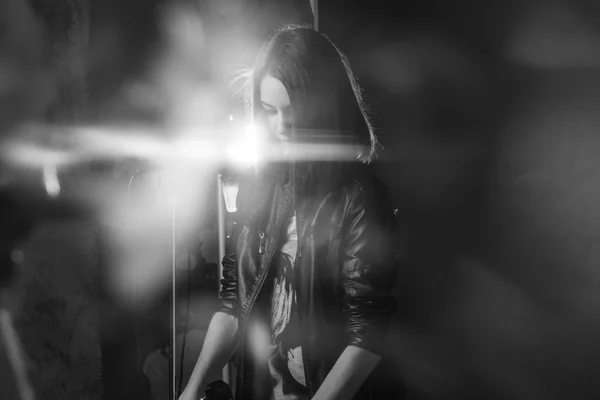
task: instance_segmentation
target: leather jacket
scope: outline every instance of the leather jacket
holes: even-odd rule
[[[264,285],[272,258],[280,245],[282,224],[295,208],[298,237],[298,248],[295,267],[298,311],[302,336],[302,351],[307,387],[312,398],[346,346],[351,345],[382,355],[390,315],[394,312],[396,304],[391,295],[398,269],[395,253],[397,229],[395,216],[385,186],[370,173],[364,164],[350,166],[330,191],[314,196],[294,195],[277,179],[267,178],[251,173],[241,178],[237,199],[236,231],[234,235],[235,253],[226,256],[223,262],[222,290],[220,294],[220,311],[238,317],[241,339],[237,363],[236,400],[269,398],[270,384],[267,365],[256,360],[249,354],[247,325],[254,312],[257,299]],[[354,398],[372,399],[372,386],[369,380]]]

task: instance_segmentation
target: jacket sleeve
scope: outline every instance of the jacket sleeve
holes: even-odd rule
[[[386,188],[371,189],[359,188],[350,201],[344,222],[345,232],[341,250],[343,260],[341,280],[344,292],[343,305],[346,332],[349,340],[348,345],[356,346],[381,355],[391,315],[396,310],[396,303],[391,294],[396,281],[399,264],[396,259],[394,250],[397,246],[397,224]]]
[[[222,261],[223,269],[223,275],[220,281],[222,286],[219,295],[219,306],[216,312],[222,312],[237,317],[239,313],[237,289],[237,266],[235,253],[230,253],[224,257]]]

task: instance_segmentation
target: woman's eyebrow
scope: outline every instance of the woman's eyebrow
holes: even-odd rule
[[[261,100],[261,102],[262,106],[268,108],[276,109],[278,108],[268,103]],[[288,105],[284,107],[283,106],[282,111],[287,112],[291,111],[291,105]]]
[[[261,100],[261,102],[262,106],[271,108],[275,108],[274,106]]]

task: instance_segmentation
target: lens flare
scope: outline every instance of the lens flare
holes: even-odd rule
[[[256,164],[260,160],[259,151],[259,132],[254,124],[249,124],[244,130],[242,134],[237,136],[230,144],[226,151],[228,162],[236,166],[245,167]]]

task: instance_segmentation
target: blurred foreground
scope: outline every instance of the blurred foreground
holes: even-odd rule
[[[376,168],[391,190],[404,231],[405,265],[395,290],[401,306],[391,326],[390,353],[401,367],[412,398],[453,399],[592,399],[600,397],[599,362],[600,247],[600,194],[595,184],[600,176],[598,117],[600,71],[598,11],[588,3],[553,0],[542,5],[532,1],[436,3],[436,7],[406,3],[399,16],[377,2],[346,7],[343,15],[334,0],[322,5],[320,27],[347,53],[362,84],[385,150]],[[169,9],[167,2],[32,2],[32,9],[15,0],[0,5],[0,80],[0,128],[3,140],[24,139],[29,126],[52,126],[51,134],[28,141],[45,151],[25,153],[6,152],[0,162],[0,194],[15,193],[24,220],[15,219],[23,231],[16,244],[23,254],[1,306],[12,310],[34,388],[46,398],[87,398],[164,397],[165,362],[164,349],[168,341],[168,287],[173,198],[182,222],[177,237],[186,238],[177,262],[184,296],[188,278],[193,285],[185,369],[190,369],[213,305],[213,290],[201,282],[213,281],[216,267],[214,165],[167,169],[139,161],[139,154],[171,142],[176,132],[229,132],[233,121],[243,121],[243,107],[227,93],[232,72],[250,61],[260,39],[278,22],[309,20],[300,2],[197,2],[200,18],[190,9]],[[111,128],[112,135],[94,142],[109,155],[117,142],[129,152],[118,161],[85,152],[91,163],[67,157],[73,140],[60,127]],[[152,126],[143,137],[153,146],[143,148],[132,130]],[[60,195],[51,193],[55,166]],[[187,301],[181,299],[181,321],[187,313]],[[185,154],[198,154],[192,145]],[[1,234],[14,235],[12,228]]]

